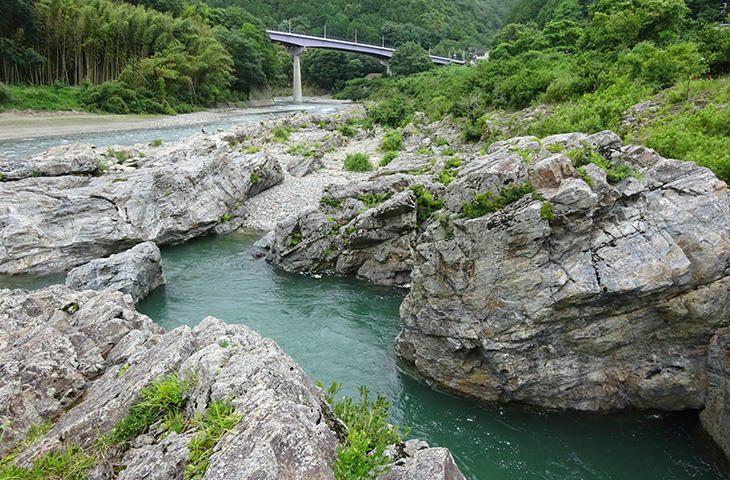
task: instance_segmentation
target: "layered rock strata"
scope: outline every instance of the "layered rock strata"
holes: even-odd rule
[[[488,154],[472,161],[446,189],[444,211],[438,213],[450,221],[429,224],[413,251],[412,289],[401,308],[402,331],[396,342],[397,353],[438,386],[481,401],[520,402],[552,408],[603,411],[631,408],[673,410],[703,407],[707,388],[705,365],[709,342],[715,331],[728,323],[729,289],[730,219],[726,186],[708,170],[692,163],[666,159],[643,147],[622,147],[617,136],[605,132],[594,136],[564,135],[543,139],[523,138],[491,145]],[[528,195],[502,209],[474,218],[463,217],[460,207],[476,194],[490,192],[496,197],[504,186],[531,184],[543,199]],[[544,149],[565,150],[585,142],[615,169],[628,167],[636,173],[611,185],[604,170],[589,162],[580,173],[565,155]],[[544,212],[545,201],[550,203],[554,219]]]
[[[545,138],[523,137],[493,144],[481,154],[458,154],[459,160],[403,155],[381,170],[369,182],[332,190],[321,203],[278,225],[264,245],[269,260],[289,271],[352,273],[384,285],[412,285],[401,310],[403,329],[396,342],[396,352],[437,386],[480,401],[519,402],[551,408],[609,412],[626,408],[676,410],[704,407],[707,390],[706,361],[710,339],[719,328],[728,325],[730,226],[727,186],[709,171],[692,163],[663,158],[648,148],[622,145],[621,139],[609,131],[593,135],[567,134]],[[412,188],[417,183],[442,203],[431,202],[433,215],[419,223],[418,214],[430,201]],[[479,213],[474,203],[488,206]]]

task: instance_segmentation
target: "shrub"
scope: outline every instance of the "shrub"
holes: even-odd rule
[[[403,140],[401,132],[398,130],[391,130],[386,133],[383,138],[381,142],[380,149],[384,151],[395,151],[404,150]]]
[[[401,442],[410,430],[406,428],[402,434],[398,427],[387,423],[389,410],[391,403],[384,394],[379,394],[375,401],[370,400],[368,387],[360,386],[359,391],[360,399],[359,403],[354,403],[352,397],[345,397],[334,405],[334,410],[338,418],[348,427],[347,434],[347,444],[337,448],[337,458],[333,465],[335,478],[339,480],[358,480],[366,478],[375,478],[369,473],[374,469],[391,463],[390,458],[385,455],[385,448],[391,444]],[[333,383],[326,392],[326,398],[332,405],[334,395],[340,389],[341,384]]]
[[[362,153],[357,153],[355,154],[348,154],[345,159],[344,164],[344,168],[349,171],[356,171],[363,172],[373,170],[373,166],[369,159],[369,155]]]
[[[281,127],[282,126],[276,126],[272,131],[273,137],[273,141],[277,143],[282,143],[288,140],[289,138],[290,131]]]
[[[351,126],[349,125],[343,125],[338,128],[338,129],[343,136],[347,137],[351,137],[356,135],[357,134],[357,130]]]
[[[410,121],[415,109],[409,98],[401,94],[397,94],[391,96],[386,100],[369,108],[367,114],[369,119],[373,122],[392,128],[400,128],[406,126]]]
[[[4,105],[5,104],[10,102],[11,98],[10,91],[9,87],[5,84],[1,82],[0,83],[0,104]]]
[[[522,184],[518,186],[516,185],[509,187],[503,187],[500,191],[500,195],[495,197],[492,193],[488,191],[480,195],[475,195],[474,199],[471,205],[465,202],[462,206],[462,213],[468,218],[477,218],[489,213],[494,212],[520,199],[525,195],[536,192],[529,184]]]
[[[552,220],[554,219],[554,215],[552,205],[548,202],[543,202],[542,206],[541,207],[541,217],[544,219],[548,220]]]
[[[423,185],[415,184],[409,188],[415,193],[417,201],[417,225],[420,226],[430,218],[432,214],[443,207],[443,200],[435,198]]]
[[[386,152],[382,159],[380,161],[379,165],[382,167],[387,166],[391,161],[399,156],[399,154],[395,151],[390,151]]]

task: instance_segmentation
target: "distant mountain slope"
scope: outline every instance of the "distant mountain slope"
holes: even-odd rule
[[[425,48],[431,47],[433,51],[444,53],[472,49],[481,49],[487,46],[490,40],[500,29],[504,15],[510,10],[516,0],[393,0],[385,2],[378,0],[294,0],[287,2],[276,0],[207,0],[208,4],[213,7],[239,6],[260,19],[269,27],[288,29],[291,21],[291,29],[314,34],[324,34],[326,25],[327,36],[354,39],[356,34],[359,42],[384,43],[390,46],[397,46],[409,40],[418,42]]]

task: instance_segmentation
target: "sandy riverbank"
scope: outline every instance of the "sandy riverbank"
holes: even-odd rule
[[[40,137],[69,135],[82,133],[129,130],[148,128],[158,128],[213,123],[227,116],[240,115],[242,110],[215,111],[211,110],[170,116],[128,115],[99,114],[71,111],[26,111],[10,110],[0,114],[0,140],[7,140],[20,139],[28,137]],[[265,109],[249,109],[245,111],[257,112]]]

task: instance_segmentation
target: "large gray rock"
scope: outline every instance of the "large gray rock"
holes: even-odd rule
[[[163,276],[160,249],[152,242],[144,242],[124,252],[102,259],[98,259],[73,269],[68,273],[65,282],[66,286],[74,290],[84,290],[88,289],[100,291],[109,288],[131,295],[135,303],[147,296],[150,291],[166,283]]]
[[[75,143],[71,145],[54,147],[46,152],[21,159],[11,160],[4,157],[0,159],[0,178],[7,180],[16,180],[38,176],[57,176],[79,174],[94,174],[100,170],[100,153],[91,144]]]
[[[209,232],[221,223],[232,224],[237,218],[238,207],[250,197],[282,181],[281,168],[275,159],[262,153],[247,155],[216,138],[199,136],[149,150],[147,156],[137,162],[139,168],[113,172],[97,177],[35,177],[17,181],[0,183],[0,273],[36,272],[45,273],[64,270],[128,248],[143,241],[152,241],[159,245],[178,243]]]
[[[401,460],[393,464],[387,473],[379,477],[380,480],[430,480],[434,479],[457,480],[464,480],[465,478],[458,468],[449,450],[445,448],[428,448],[416,452],[413,456]]]
[[[451,218],[447,224],[432,222],[413,248],[412,290],[401,307],[402,331],[395,345],[398,354],[441,388],[483,401],[519,402],[553,408],[601,411],[629,408],[675,410],[703,407],[707,390],[705,364],[709,342],[715,331],[730,322],[730,279],[727,275],[730,255],[730,211],[726,186],[707,169],[688,162],[665,159],[642,147],[625,147],[619,152],[620,138],[606,132],[588,138],[552,137],[550,143],[585,144],[602,153],[611,163],[622,160],[642,174],[640,178],[630,177],[614,185],[607,183],[605,173],[594,165],[585,166],[590,186],[563,155],[546,152],[529,137],[491,146],[491,153],[472,162],[446,190],[446,207],[438,216]],[[498,196],[500,186],[529,181],[552,207],[555,218],[548,221],[541,213],[543,201],[527,196],[503,209],[473,219],[461,218],[460,204],[471,195],[489,191]],[[520,156],[529,153],[529,164]]]
[[[203,414],[213,401],[230,401],[242,418],[213,447],[204,479],[292,479],[311,478],[334,479],[332,466],[343,428],[321,391],[292,359],[282,352],[275,342],[261,337],[244,325],[229,325],[211,316],[192,329],[184,325],[168,333],[137,312],[123,294],[114,290],[76,292],[59,285],[38,291],[0,290],[0,422],[3,426],[3,441],[0,445],[0,457],[5,456],[22,441],[32,426],[54,418],[53,427],[34,445],[21,447],[14,460],[16,465],[28,467],[41,455],[74,445],[94,452],[98,461],[89,473],[91,479],[183,479],[190,455],[189,443],[201,430],[193,420]],[[132,405],[140,400],[140,391],[154,380],[173,374],[185,383],[186,417],[193,426],[181,434],[165,432],[157,422],[149,431],[130,440],[128,449],[103,439],[128,414]]]
[[[416,197],[408,187],[416,178],[409,175],[390,175],[362,184],[331,187],[328,197],[330,203],[308,208],[276,226],[273,239],[265,245],[268,249],[267,260],[290,272],[327,272],[339,274],[355,274],[374,283],[389,286],[404,286],[410,283],[410,249],[416,233]],[[376,205],[366,206],[365,201],[372,202]]]

